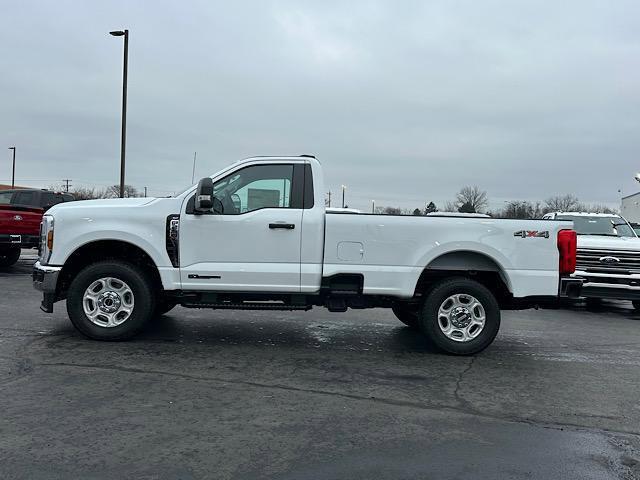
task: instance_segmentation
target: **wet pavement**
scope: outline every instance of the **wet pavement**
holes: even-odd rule
[[[63,303],[56,304],[53,316],[38,310],[40,296],[30,287],[32,253],[12,269],[0,272],[0,479],[110,479],[114,478],[175,479],[235,478],[334,479],[568,479],[640,478],[640,317],[627,302],[610,302],[592,311],[579,304],[565,309],[504,312],[501,332],[490,349],[474,357],[455,357],[435,352],[422,337],[398,322],[390,311],[378,309],[333,314],[321,309],[300,313],[191,310],[179,307],[154,321],[135,341],[105,344],[84,339],[70,326]]]

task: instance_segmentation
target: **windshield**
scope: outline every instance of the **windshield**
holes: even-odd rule
[[[569,220],[574,222],[574,229],[578,235],[595,235],[604,236],[627,237],[636,237],[636,235],[631,227],[620,217],[577,216],[565,215],[558,215],[555,219],[562,220]]]

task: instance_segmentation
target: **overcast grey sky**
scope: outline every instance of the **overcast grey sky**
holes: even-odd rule
[[[190,184],[193,152],[198,151],[197,177],[213,173],[230,162],[252,155],[313,153],[324,165],[328,187],[337,194],[341,184],[347,184],[347,204],[368,210],[372,198],[380,205],[419,206],[430,200],[442,205],[464,184],[476,184],[487,190],[494,209],[507,199],[537,199],[560,193],[575,193],[582,201],[618,203],[620,188],[626,195],[640,189],[632,177],[640,168],[640,1],[542,1],[271,1],[241,2],[29,1],[3,2],[0,35],[0,140],[3,146],[18,145],[17,184],[45,186],[69,177],[77,184],[111,185],[118,182],[122,41],[107,34],[111,29],[130,28],[130,47],[127,182],[161,196]],[[10,151],[0,154],[0,184],[10,180]]]

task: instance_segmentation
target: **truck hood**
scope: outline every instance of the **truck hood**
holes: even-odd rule
[[[61,203],[56,205],[49,210],[48,213],[54,214],[59,211],[65,210],[71,208],[86,207],[90,208],[113,207],[133,207],[145,205],[155,200],[155,198],[149,197],[143,197],[141,198],[121,198],[92,200],[84,200],[72,202]]]
[[[600,249],[607,250],[617,250],[640,251],[640,238],[630,237],[613,237],[589,235],[578,235],[577,240],[577,244],[578,248]]]

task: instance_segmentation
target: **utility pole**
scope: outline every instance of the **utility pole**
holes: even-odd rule
[[[331,207],[331,191],[329,190],[327,194],[328,194],[328,207]]]
[[[375,214],[375,200],[372,200],[372,213]]]
[[[342,185],[342,208],[345,208],[345,191],[347,187],[344,185]]]
[[[144,190],[144,197],[147,197],[147,188],[145,185]]]
[[[13,155],[12,172],[12,180],[11,187],[14,188],[15,184],[15,165],[16,151],[16,147],[14,146],[10,147],[8,149],[13,151]]]
[[[65,192],[67,193],[69,192],[70,182],[73,180],[69,179],[65,179],[61,180],[65,183]]]
[[[121,155],[120,178],[120,198],[124,198],[125,174],[125,162],[126,140],[126,121],[127,99],[127,88],[128,66],[128,49],[129,31],[126,29],[122,31],[114,31],[108,32],[113,36],[124,36],[124,50],[123,67],[122,100],[121,140]]]

